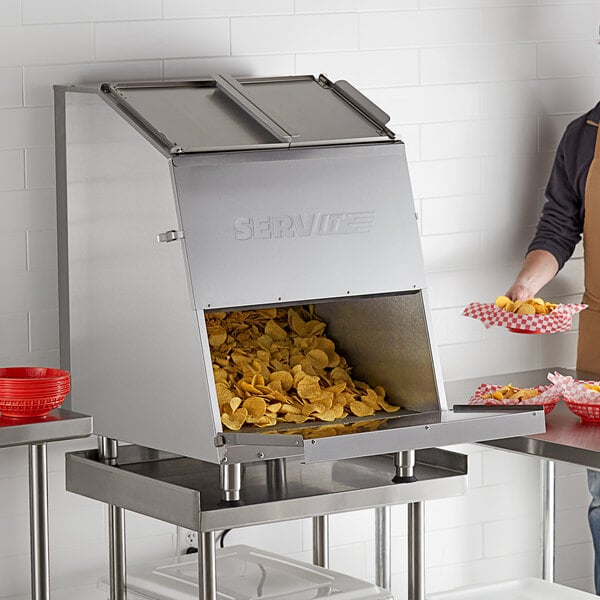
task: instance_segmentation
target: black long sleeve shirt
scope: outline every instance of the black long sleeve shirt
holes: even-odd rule
[[[557,261],[560,269],[571,256],[582,235],[585,212],[584,200],[586,180],[590,165],[593,158],[598,128],[586,123],[588,119],[598,124],[600,117],[600,102],[592,110],[573,121],[567,127],[558,147],[554,163],[546,190],[546,200],[535,236],[528,248],[528,252],[537,249],[546,250],[553,254]]]

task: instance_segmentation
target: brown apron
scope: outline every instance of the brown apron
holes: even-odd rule
[[[586,181],[584,202],[585,212],[583,233],[585,290],[582,301],[590,306],[580,313],[577,364],[577,368],[581,370],[600,374],[600,129],[597,123],[588,120],[588,125],[595,126],[598,130],[596,137],[594,156],[590,166]]]

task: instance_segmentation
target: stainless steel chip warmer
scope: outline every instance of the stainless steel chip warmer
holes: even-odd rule
[[[56,115],[61,361],[72,373],[72,409],[92,415],[103,457],[115,459],[116,439],[184,457],[216,475],[228,508],[199,509],[195,519],[169,519],[211,536],[217,528],[266,520],[244,493],[244,483],[265,466],[294,464],[304,482],[313,463],[329,465],[326,476],[346,483],[350,468],[373,469],[383,461],[391,470],[383,493],[332,504],[330,492],[308,493],[312,501],[294,502],[292,486],[273,488],[270,498],[285,518],[308,516],[460,493],[466,475],[454,461],[453,477],[446,477],[451,453],[427,450],[422,461],[434,470],[415,483],[415,450],[541,432],[545,423],[541,412],[455,413],[446,406],[404,144],[386,127],[389,117],[348,83],[309,76],[251,79],[217,75],[204,80],[186,82],[107,84],[91,87],[55,87]],[[209,311],[314,304],[341,352],[349,359],[355,377],[386,388],[388,401],[403,408],[397,413],[380,416],[375,430],[317,438],[294,434],[294,425],[229,432],[221,426],[204,315]],[[67,458],[67,486],[74,491],[163,518],[162,508],[138,493],[134,503],[118,492],[106,500],[105,489],[127,488],[125,461],[118,470],[102,464],[91,478],[87,470],[98,456],[78,452]],[[206,597],[211,598],[209,541],[200,573]],[[392,484],[393,477],[410,487]]]

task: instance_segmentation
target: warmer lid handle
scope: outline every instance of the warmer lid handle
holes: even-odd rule
[[[211,76],[214,80],[218,89],[226,95],[232,100],[250,116],[267,130],[280,142],[291,143],[294,137],[299,135],[285,129],[272,119],[256,102],[248,93],[240,83],[233,76],[222,74],[216,74]]]
[[[381,127],[385,128],[386,124],[390,121],[390,116],[381,109],[354,87],[345,80],[339,80],[331,85],[334,90],[350,103]]]

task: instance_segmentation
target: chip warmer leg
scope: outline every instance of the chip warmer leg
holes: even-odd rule
[[[424,600],[425,596],[424,582],[425,578],[424,555],[424,503],[420,502],[408,503],[408,600]],[[414,480],[415,451],[404,451],[394,458],[397,469],[397,481],[409,481]]]
[[[242,481],[242,469],[240,463],[236,463],[232,464],[220,464],[220,477],[222,493],[222,498],[224,502],[236,502],[240,501],[240,496]]]
[[[126,549],[125,518],[124,509],[113,505],[108,504],[109,528],[109,555],[110,577],[110,600],[126,600],[127,596],[126,581]],[[118,457],[118,444],[117,440],[105,437],[98,437],[98,450],[100,459],[115,465]]]

